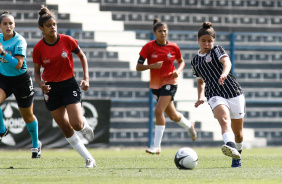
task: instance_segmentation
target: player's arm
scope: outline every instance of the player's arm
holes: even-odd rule
[[[89,76],[88,65],[87,58],[83,51],[80,49],[81,50],[77,53],[76,54],[79,58],[81,62],[84,73],[84,78],[81,80],[80,85],[82,90],[88,90],[89,88]]]
[[[196,108],[200,105],[204,103],[204,95],[205,83],[203,79],[202,78],[198,78],[200,79],[197,79],[197,84],[198,98],[197,103],[196,101],[195,106]]]
[[[138,60],[138,62],[136,66],[136,71],[142,71],[150,69],[160,69],[162,67],[163,61],[159,61],[155,63],[146,65],[144,65],[145,60],[141,55]]]
[[[34,76],[35,80],[38,85],[42,90],[44,93],[48,93],[50,90],[51,89],[50,86],[45,84],[46,82],[41,80],[41,74],[40,70],[41,66],[36,63],[34,63]]]
[[[185,66],[185,63],[183,57],[182,57],[177,60],[178,64],[178,66],[177,71],[176,69],[173,73],[174,78],[177,78],[183,70]]]
[[[225,56],[221,58],[220,61],[223,65],[223,69],[222,74],[221,74],[219,79],[218,82],[221,85],[223,85],[225,80],[226,80],[229,73],[231,69],[232,65],[230,60],[228,56]]]
[[[3,58],[8,61],[8,63],[14,67],[19,70],[19,68],[20,70],[22,66],[24,61],[24,56],[18,55],[17,55],[13,57],[9,54],[3,49],[3,46],[0,42],[0,53]]]

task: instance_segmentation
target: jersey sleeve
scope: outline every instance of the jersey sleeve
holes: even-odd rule
[[[215,52],[217,57],[219,60],[224,56],[228,56],[228,55],[222,46],[215,46],[214,49]]]
[[[176,57],[175,57],[177,61],[182,57],[180,49],[178,46],[177,44],[175,48],[176,48]]]
[[[20,39],[16,42],[15,46],[14,55],[17,55],[26,56],[27,42],[26,43],[25,39]]]
[[[41,65],[42,61],[41,60],[39,47],[40,46],[36,45],[35,46],[33,49],[32,58],[33,56],[33,63],[35,63],[39,65]]]
[[[194,68],[193,63],[192,65],[192,61],[191,60],[192,72],[193,76],[197,79],[202,79],[202,77],[198,74]]]
[[[70,48],[71,51],[75,53],[79,53],[80,49],[78,45],[78,41],[73,38],[70,36],[68,36],[69,40]]]
[[[149,44],[145,44],[142,48],[139,54],[142,58],[147,59],[148,58],[149,50]]]

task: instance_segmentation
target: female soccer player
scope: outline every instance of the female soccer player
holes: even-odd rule
[[[222,152],[226,155],[232,157],[232,167],[241,167],[241,155],[243,144],[243,120],[245,113],[245,98],[243,94],[243,90],[230,71],[231,69],[231,62],[224,49],[220,46],[214,46],[215,36],[216,34],[210,22],[205,22],[199,30],[198,33],[198,42],[200,49],[197,55],[192,59],[191,63],[194,76],[197,78],[198,99],[195,105],[196,109],[200,105],[204,103],[204,96],[206,97],[215,117],[218,121],[221,127],[223,140],[225,144],[222,147]]]
[[[2,32],[0,35],[0,89],[0,104],[8,97],[12,94],[14,94],[21,114],[26,124],[27,128],[30,133],[32,140],[32,146],[31,150],[32,154],[32,158],[40,158],[41,154],[41,143],[38,139],[38,122],[36,118],[33,113],[33,99],[34,95],[33,84],[32,80],[30,76],[27,72],[26,58],[26,54],[27,44],[25,40],[21,35],[14,31],[15,25],[14,17],[7,11],[4,11],[0,18],[0,25]],[[3,113],[0,107],[0,142],[2,138],[8,134],[8,130],[5,126],[3,120]]]
[[[164,111],[169,118],[177,123],[188,131],[192,140],[195,141],[197,137],[197,135],[194,128],[195,122],[191,122],[184,117],[181,113],[177,112],[173,102],[174,98],[177,88],[177,79],[179,75],[182,71],[185,65],[185,63],[180,51],[179,47],[174,43],[167,41],[168,31],[168,27],[165,23],[161,22],[160,23],[158,19],[154,19],[153,30],[156,40],[151,41],[144,45],[140,52],[140,56],[135,70],[139,71],[150,70],[150,87],[157,101],[155,112],[156,123],[155,128],[154,144],[146,150],[147,153],[154,154],[159,154],[161,151],[161,142],[163,134],[165,127],[165,120]],[[173,63],[176,59],[178,64],[178,69],[176,70]],[[148,64],[144,65],[146,58]]]
[[[95,160],[88,151],[74,130],[79,131],[90,141],[94,140],[94,135],[93,131],[86,121],[83,121],[83,117],[81,103],[81,93],[78,85],[74,77],[72,52],[74,52],[80,59],[84,73],[84,77],[80,84],[81,88],[84,90],[88,90],[89,86],[89,79],[87,59],[85,55],[78,45],[77,41],[70,36],[59,34],[57,32],[57,21],[53,12],[43,5],[39,13],[40,16],[38,21],[39,27],[43,34],[43,38],[35,46],[33,52],[34,74],[36,82],[42,90],[44,94],[44,98],[47,109],[50,111],[52,116],[61,129],[70,145],[86,160],[86,167],[88,168],[96,166]],[[41,80],[41,74],[40,70],[41,66],[44,68]]]

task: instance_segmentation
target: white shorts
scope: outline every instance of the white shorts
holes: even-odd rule
[[[230,112],[230,118],[233,119],[240,119],[244,117],[246,108],[245,105],[245,99],[244,95],[239,95],[241,96],[233,97],[235,98],[226,99],[222,97],[218,96],[213,96],[215,97],[210,98],[208,102],[212,110],[217,106],[221,104],[223,104],[227,106],[229,108]]]

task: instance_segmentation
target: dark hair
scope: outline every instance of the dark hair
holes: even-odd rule
[[[155,18],[153,22],[153,31],[155,32],[158,27],[163,26],[169,27],[167,25],[167,24],[164,23],[159,21],[160,20]]]
[[[0,25],[2,23],[2,19],[5,17],[11,16],[12,17],[13,17],[12,13],[11,15],[10,12],[6,11],[4,11],[0,17]]]
[[[37,13],[40,15],[38,21],[38,25],[42,27],[43,27],[44,23],[48,20],[52,18],[56,20],[55,14],[46,7],[47,6],[41,5],[41,8],[39,12]]]
[[[204,22],[201,28],[199,29],[198,34],[198,40],[201,36],[205,35],[209,35],[213,37],[214,39],[216,35],[216,34],[213,28],[212,27],[212,23],[210,22]]]

